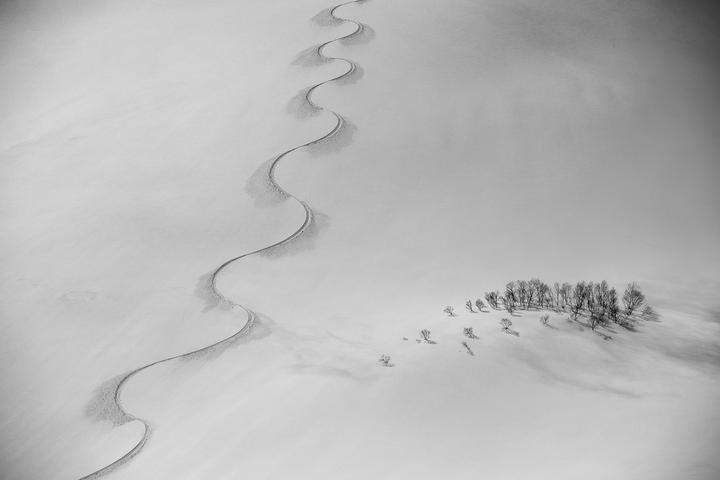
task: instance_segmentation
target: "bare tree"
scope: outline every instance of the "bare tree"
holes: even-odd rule
[[[559,282],[554,282],[552,291],[554,303],[554,305],[556,309],[560,309],[562,304],[561,299],[561,286]]]
[[[446,306],[443,311],[449,316],[451,317],[455,317],[456,315],[452,306]]]
[[[625,314],[629,317],[645,303],[645,297],[640,288],[637,284],[633,282],[627,286],[622,299],[625,309]]]
[[[512,321],[506,318],[502,318],[500,322],[501,327],[504,332],[512,335],[519,336],[518,332],[510,328],[512,325]]]
[[[518,300],[518,287],[517,282],[508,282],[505,286],[505,293],[502,297],[514,305]],[[503,303],[505,303],[504,299]]]
[[[467,300],[465,304],[467,310],[468,310],[472,313],[477,313],[473,308],[473,303],[471,300]]]
[[[540,309],[542,309],[551,304],[552,300],[551,291],[550,287],[545,283],[538,279],[534,279],[530,281],[534,283],[535,296]]]
[[[529,292],[529,285],[527,281],[524,280],[520,280],[516,282],[512,282],[508,283],[506,287],[505,298],[511,298],[515,302],[519,303],[521,308],[526,305]],[[514,288],[509,288],[512,286]]]
[[[571,293],[572,291],[572,286],[568,283],[563,283],[560,288],[560,294],[563,311],[566,306],[570,304]]]
[[[499,292],[495,291],[491,291],[493,292],[488,292],[485,294],[485,298],[488,303],[488,305],[492,308],[497,310],[499,308],[498,306]]]
[[[431,334],[430,330],[424,329],[420,331],[420,333],[421,339],[426,343],[431,344],[435,344],[436,342],[431,339]]]
[[[516,309],[516,305],[515,301],[510,298],[512,297],[503,297],[502,300],[504,307],[509,314],[512,316]]]
[[[582,281],[576,284],[573,288],[571,293],[570,304],[570,308],[573,318],[577,318],[580,313],[585,309],[587,301],[589,297],[589,292],[591,289],[588,284]]]
[[[463,332],[465,336],[471,339],[478,339],[479,337],[474,334],[473,327],[467,327],[463,329]]]
[[[528,290],[526,301],[526,309],[530,309],[534,300],[537,299],[539,304],[540,300],[541,290],[540,285],[543,283],[537,278],[532,278],[528,283],[527,281],[528,286],[527,290]]]
[[[475,302],[476,308],[477,306],[478,311],[482,312],[485,306],[485,305],[481,299],[477,299]]]
[[[378,360],[383,367],[392,367],[395,365],[391,363],[391,357],[388,355],[380,355],[382,356]]]

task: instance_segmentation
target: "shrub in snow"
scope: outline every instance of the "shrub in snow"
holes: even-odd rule
[[[382,355],[378,360],[383,367],[392,367],[395,365],[391,363],[391,357],[388,355]]]
[[[463,329],[463,332],[465,336],[471,339],[476,339],[480,338],[475,335],[472,327],[467,327]]]
[[[467,310],[468,310],[473,313],[477,313],[473,308],[473,304],[471,300],[467,300],[465,305]]]
[[[545,314],[540,316],[540,321],[543,326],[550,326],[549,323],[549,318],[550,318],[548,314]]]
[[[512,324],[511,320],[510,320],[506,318],[502,318],[500,322],[502,329],[504,332],[512,335],[519,336],[519,333],[511,329]]]
[[[462,344],[465,348],[468,354],[472,356],[474,356],[474,353],[466,341],[463,341]]]
[[[482,312],[485,305],[481,299],[477,299],[475,302],[476,308],[477,306],[478,311]]]
[[[422,340],[429,344],[435,344],[436,342],[431,339],[431,333],[428,329],[424,329],[420,331],[420,335]]]
[[[446,306],[444,310],[443,310],[447,315],[452,317],[456,316],[454,309],[452,306]]]

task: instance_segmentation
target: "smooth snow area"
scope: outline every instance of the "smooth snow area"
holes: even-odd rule
[[[121,393],[125,410],[152,423],[154,432],[140,454],[108,476],[119,479],[206,478],[311,479],[715,479],[720,477],[720,299],[720,188],[717,39],[710,2],[566,0],[371,0],[336,11],[370,26],[359,39],[327,46],[326,54],[350,58],[363,68],[354,81],[318,88],[313,100],[342,114],[351,124],[332,143],[290,155],[277,168],[277,182],[319,212],[314,228],[279,252],[243,259],[222,272],[217,287],[228,297],[260,313],[252,335],[211,354],[151,367],[131,379]],[[298,91],[346,71],[344,62],[308,65],[296,56],[309,47],[351,32],[352,25],[322,25],[309,19],[334,4],[318,0],[103,1],[11,0],[0,3],[0,211],[1,218],[0,477],[10,479],[79,478],[113,461],[139,441],[142,424],[122,421],[110,408],[114,378],[139,366],[215,342],[239,329],[245,320],[208,302],[203,287],[207,274],[230,258],[275,242],[291,234],[304,220],[301,206],[267,196],[260,169],[274,155],[323,135],[335,124],[330,114],[304,115],[297,102]],[[637,279],[662,317],[632,333],[618,329],[610,342],[554,313],[550,329],[539,324],[540,312],[522,312],[512,320],[519,338],[500,332],[501,312],[470,314],[462,304],[512,280],[534,276],[550,281],[607,280],[620,289]],[[462,329],[470,325],[479,337],[464,350]],[[415,343],[422,328],[431,329],[436,345]],[[391,355],[394,368],[381,368],[379,355]],[[448,319],[441,311],[453,304],[460,316]]]

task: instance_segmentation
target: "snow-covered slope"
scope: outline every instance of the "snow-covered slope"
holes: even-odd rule
[[[260,318],[252,334],[223,351],[159,365],[135,375],[121,393],[126,410],[151,422],[154,432],[140,455],[111,474],[115,478],[529,478],[715,478],[720,470],[714,449],[720,440],[717,295],[720,236],[717,151],[717,67],[709,50],[715,39],[707,11],[645,1],[628,6],[598,1],[511,2],[372,0],[337,11],[370,26],[356,41],[328,45],[326,54],[351,58],[361,67],[351,81],[321,87],[313,99],[348,118],[349,127],[324,147],[295,152],[276,168],[277,182],[317,211],[315,228],[283,250],[231,264],[217,279],[224,295],[257,311]],[[112,379],[141,365],[207,345],[236,331],[245,320],[207,301],[206,276],[225,260],[283,239],[303,221],[302,207],[265,196],[262,165],[277,154],[322,135],[335,125],[332,116],[298,109],[298,91],[346,71],[343,62],[314,64],[305,49],[353,31],[353,25],[327,21],[327,2],[304,1],[59,2],[41,0],[0,5],[2,205],[2,437],[0,459],[6,478],[76,478],[109,464],[138,441],[143,429],[138,421],[112,427]],[[617,331],[610,342],[554,314],[551,329],[540,325],[537,312],[513,319],[519,338],[501,333],[498,312],[445,317],[441,310],[515,279],[537,275],[549,280],[607,279],[617,285],[639,279],[663,317],[635,332]],[[478,334],[469,356],[460,343],[467,325]],[[437,345],[415,343],[422,328],[431,329]],[[393,369],[378,366],[380,354],[392,355]]]

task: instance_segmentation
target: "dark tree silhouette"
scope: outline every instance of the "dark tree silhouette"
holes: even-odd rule
[[[465,304],[467,310],[468,310],[473,313],[477,313],[473,308],[473,303],[471,300],[467,300]]]
[[[635,282],[628,285],[624,293],[622,301],[625,308],[625,314],[629,317],[645,303],[645,297],[640,288]]]
[[[471,339],[478,339],[479,337],[474,334],[473,327],[467,327],[463,329],[463,332],[465,336]]]
[[[488,303],[489,306],[494,309],[498,309],[499,292],[495,291],[491,291],[493,292],[488,292],[485,294],[485,298]]]
[[[430,330],[424,329],[420,331],[420,335],[422,340],[429,344],[435,344],[436,342],[431,339],[431,334]]]

